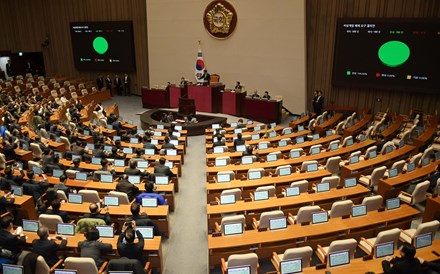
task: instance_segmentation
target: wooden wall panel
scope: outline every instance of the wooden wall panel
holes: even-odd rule
[[[27,0],[3,0],[0,4],[0,31],[2,38],[0,42],[0,50],[9,50],[13,52],[24,51],[43,51],[47,74],[59,73],[69,76],[79,77],[87,79],[95,79],[98,72],[94,71],[89,72],[79,71],[74,68],[69,25],[70,22],[79,21],[117,21],[126,20],[133,21],[133,28],[136,66],[136,72],[130,74],[132,81],[132,91],[140,95],[141,85],[149,85],[146,7],[146,0]],[[47,49],[43,49],[41,45],[47,33],[51,42]],[[104,70],[100,73],[107,74]]]
[[[307,0],[306,5],[307,49],[307,84],[309,108],[312,109],[311,102],[313,95],[313,91],[317,89],[323,91],[326,99],[326,105],[348,105],[355,106],[359,109],[370,108],[373,112],[384,111],[388,108],[392,111],[400,113],[409,113],[411,109],[418,109],[431,114],[440,109],[440,95],[405,93],[395,90],[382,90],[367,88],[355,88],[333,87],[331,81],[336,28],[336,21],[338,17],[397,17],[420,18],[440,18],[440,0],[327,0]],[[381,102],[377,102],[376,98],[381,98]]]

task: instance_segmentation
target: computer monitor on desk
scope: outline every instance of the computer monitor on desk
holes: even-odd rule
[[[251,267],[249,266],[239,266],[237,267],[228,267],[227,270],[227,274],[251,274]]]
[[[350,263],[350,254],[348,250],[344,250],[346,251],[342,251],[329,253],[329,265],[330,267],[334,267],[342,265],[345,265]]]
[[[243,232],[243,225],[240,221],[240,223],[230,223],[224,224],[224,235],[227,236],[231,235],[242,234]]]
[[[379,244],[375,246],[375,256],[376,258],[380,258],[388,256],[392,256],[394,253],[394,242],[389,242],[387,243]]]
[[[302,272],[302,260],[300,259],[292,259],[290,260],[284,260],[280,262],[280,272],[281,274],[300,273]]]

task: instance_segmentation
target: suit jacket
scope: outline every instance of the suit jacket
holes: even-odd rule
[[[110,88],[111,90],[112,82],[111,78],[107,78],[105,80],[106,86],[109,90]]]
[[[143,264],[141,265],[145,265],[146,261],[147,261],[145,257],[143,256],[144,240],[142,235],[140,231],[138,230],[135,232],[138,238],[138,243],[127,243],[123,241],[125,236],[125,232],[120,234],[118,239],[117,248],[119,255],[126,257],[130,259],[134,259],[138,260]]]
[[[106,223],[106,225],[110,225],[111,223],[111,219],[109,213],[103,214],[95,214],[87,213],[85,214],[84,214],[83,218],[95,218],[104,220]]]
[[[170,143],[163,143],[162,145],[162,149],[175,149],[175,148],[174,144]]]
[[[125,180],[122,180],[118,182],[116,186],[116,191],[123,192],[127,194],[130,201],[132,201],[135,197],[137,194],[139,190],[138,187]]]
[[[0,229],[0,245],[1,247],[10,251],[15,255],[19,254],[22,250],[22,248],[26,242],[26,236],[20,237],[12,234],[8,231],[3,229]]]
[[[145,274],[144,267],[140,261],[133,259],[129,259],[125,257],[124,257],[117,259],[113,259],[109,261],[108,268],[109,271],[133,271],[134,274]]]
[[[114,82],[116,87],[119,88],[121,85],[121,78],[117,77],[115,77]]]
[[[142,213],[138,215],[134,215],[128,218],[127,221],[130,221],[135,220],[136,224],[136,226],[152,226],[153,228],[154,237],[155,236],[161,236],[161,234],[158,225],[151,219],[148,216],[145,212],[142,212]]]
[[[105,260],[105,256],[102,256],[102,252],[107,252],[112,250],[112,245],[110,244],[104,243],[97,241],[89,241],[85,240],[87,241],[82,241],[78,243],[78,248],[81,249],[81,257],[90,257],[94,259],[96,264],[98,268],[103,264]]]
[[[64,184],[60,183],[60,184],[55,185],[52,187],[56,189],[54,190],[59,190],[63,191],[66,195],[67,197],[70,192],[70,187],[69,187]]]
[[[240,145],[244,145],[245,144],[245,140],[243,139],[235,139],[234,142],[234,146],[236,147]]]
[[[0,214],[2,214],[6,212],[7,210],[6,206],[12,206],[14,204],[15,198],[10,198],[9,200],[7,199],[3,196],[1,197],[0,198]]]
[[[420,264],[419,260],[415,258],[411,259],[401,258],[397,257],[393,259],[392,258],[391,262],[387,261],[386,260],[382,261],[382,266],[385,274],[417,274],[422,273]],[[392,268],[391,264],[393,264]]]
[[[45,240],[39,239],[35,239],[32,243],[33,251],[38,254],[41,255],[49,266],[53,266],[58,260],[58,256],[56,255],[56,251],[63,249],[64,249],[67,243],[67,240],[62,240],[60,244],[57,244],[54,240],[44,239]]]
[[[170,177],[174,177],[176,176],[171,170],[168,166],[157,164],[154,168],[154,174],[160,175],[164,175]]]

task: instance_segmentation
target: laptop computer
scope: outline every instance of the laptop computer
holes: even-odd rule
[[[99,232],[99,236],[102,238],[113,238],[114,236],[114,230],[113,226],[99,226],[99,225],[95,227]]]
[[[249,172],[248,173],[248,179],[250,180],[261,179],[261,172],[259,171],[251,171]]]
[[[316,164],[311,164],[307,165],[307,172],[313,172],[318,171],[318,164],[314,163]]]
[[[256,126],[252,129],[255,131],[261,131],[261,126]]]
[[[54,272],[54,274],[77,274],[77,270],[63,269],[55,269]]]
[[[263,150],[268,149],[269,145],[267,142],[260,142],[262,143],[258,143],[258,149]]]
[[[345,188],[354,187],[358,184],[357,183],[356,177],[351,177],[353,178],[346,178],[344,182],[344,186]]]
[[[346,141],[346,145],[347,147],[353,145],[353,139],[349,139]]]
[[[389,210],[396,209],[400,207],[400,199],[398,198],[390,198],[392,199],[387,199],[386,202],[386,209]]]
[[[330,150],[333,151],[333,150],[337,150],[339,147],[338,143],[332,143],[330,146]]]
[[[182,126],[175,126],[174,129],[178,131],[179,131],[183,130]]]
[[[397,176],[398,174],[398,169],[396,168],[391,168],[393,169],[389,169],[388,176],[388,178],[393,178]]]
[[[101,174],[100,177],[100,181],[103,183],[113,183],[113,175],[109,174]]]
[[[219,146],[213,148],[213,151],[215,154],[219,154],[224,152],[224,148]]]
[[[279,171],[279,176],[286,176],[291,174],[291,168],[289,167],[283,167],[285,168],[280,168]]]
[[[37,232],[39,228],[39,222],[34,220],[30,220],[24,219],[22,221],[22,227],[24,231],[29,232]]]
[[[287,228],[287,221],[286,217],[282,217],[280,218],[274,218],[269,220],[269,229],[272,230],[284,229]]]
[[[311,153],[309,154],[314,155],[321,153],[320,152],[320,147],[315,147],[311,148]]]
[[[113,141],[116,141],[121,140],[121,136],[113,136]]]
[[[377,157],[377,151],[372,151],[370,152],[369,153],[368,158],[371,159],[373,159]]]
[[[119,197],[113,196],[104,196],[104,205],[109,206],[119,206]]]
[[[153,198],[143,197],[141,201],[142,207],[157,207],[158,205],[158,203],[157,198]]]
[[[238,145],[240,146],[236,146],[236,151],[238,152],[242,152],[246,150],[246,145]]]
[[[150,156],[155,155],[155,149],[145,149],[144,152],[144,154]]]
[[[232,204],[236,203],[236,199],[235,194],[227,194],[225,195],[220,195],[220,203],[221,205],[228,204]]]
[[[212,124],[212,129],[219,129],[220,128],[220,124]]]
[[[333,135],[333,131],[331,130],[327,130],[326,133],[326,137],[329,137]]]
[[[266,158],[266,161],[269,162],[277,161],[277,154],[268,154]]]
[[[359,162],[359,156],[357,155],[353,155],[355,156],[351,156],[349,160],[350,165],[351,164],[355,164]]]
[[[11,185],[11,189],[12,193],[16,196],[23,196],[23,187],[19,186]]]
[[[154,227],[152,226],[137,226],[137,230],[141,233],[144,239],[153,239],[154,237]]]
[[[123,159],[115,159],[114,162],[114,166],[117,167],[124,167],[125,165],[125,160]]]
[[[318,194],[320,192],[325,192],[330,190],[330,186],[329,182],[325,182],[323,183],[319,183],[315,186],[317,186],[317,190]]]
[[[249,266],[239,266],[237,267],[228,267],[227,270],[227,274],[251,274],[251,267]]]
[[[95,145],[93,144],[87,143],[86,146],[89,150],[94,150],[95,149]]]
[[[254,194],[254,201],[268,200],[269,198],[269,192],[266,190],[262,190],[264,191],[255,191]]]
[[[411,163],[408,163],[407,166],[407,172],[411,172],[415,170],[415,165],[412,161]]]
[[[286,188],[285,196],[287,197],[291,197],[300,195],[300,191],[299,187],[290,187]]]
[[[147,161],[138,161],[136,162],[137,164],[137,168],[141,169],[145,169],[148,168],[149,164],[149,162]]]
[[[241,159],[242,166],[243,165],[252,164],[253,162],[253,157],[251,156],[243,156]]]
[[[128,177],[128,181],[133,184],[140,184],[141,178],[139,175],[129,175]]]
[[[157,127],[157,129],[163,130],[164,129],[164,125],[162,124],[158,124]]]
[[[275,131],[271,131],[270,133],[269,131],[269,138],[273,138],[277,136],[277,133]]]
[[[166,155],[169,156],[177,156],[177,150],[175,149],[167,149],[166,151]]]
[[[304,143],[304,138],[302,135],[301,137],[297,137],[295,140],[296,144],[300,144]]]
[[[243,232],[243,224],[241,223],[226,223],[228,224],[224,224],[224,235],[227,236],[231,235],[242,234]]]
[[[37,166],[33,166],[32,169],[34,173],[35,174],[39,175],[43,174],[42,168]]]
[[[389,242],[387,243],[379,244],[375,246],[375,256],[376,258],[380,258],[388,256],[392,256],[394,253],[394,242]]]
[[[415,248],[417,249],[429,246],[433,245],[432,244],[432,233],[425,233],[427,234],[422,234],[417,236],[416,235],[414,240]]]
[[[302,271],[302,262],[301,258],[297,258],[297,259],[284,260],[280,262],[280,273],[282,274],[301,273]]]
[[[304,131],[304,126],[298,126],[297,129],[298,132]]]
[[[169,183],[169,177],[167,176],[155,176],[155,184],[158,185],[168,185]]]
[[[287,140],[281,140],[278,142],[278,146],[280,147],[283,147],[287,146]]]
[[[144,135],[145,134],[145,130],[141,129],[137,129],[137,132],[135,132],[139,135]]]
[[[64,223],[58,223],[57,226],[57,234],[62,235],[70,236],[74,236],[75,234],[75,226],[74,224]]]
[[[292,133],[292,129],[285,128],[283,135],[287,135]],[[272,128],[274,128],[273,126]]]
[[[222,166],[226,166],[227,164],[227,159],[215,159],[215,166],[217,167]]]
[[[92,157],[91,164],[97,165],[101,165],[101,158],[97,157]]]
[[[78,180],[83,181],[87,181],[87,173],[83,172],[79,172],[75,173],[75,179]]]
[[[312,213],[312,224],[316,224],[328,222],[328,212],[326,211],[322,211],[320,212]]]
[[[226,182],[230,182],[230,175],[228,174],[217,174],[217,182],[220,183]]]
[[[3,264],[2,268],[3,274],[23,274],[24,269],[23,266],[19,265],[17,265]]]
[[[251,137],[252,140],[259,140],[260,139],[260,135],[258,134],[252,134]]]
[[[139,139],[137,138],[130,138],[130,143],[133,144],[138,144],[139,143]]]
[[[365,205],[355,205],[357,206],[352,206],[352,217],[354,217],[363,216],[367,214],[367,206]]]
[[[81,162],[81,156],[79,155],[72,155],[72,161],[76,159],[79,159]]]
[[[123,153],[128,154],[133,154],[133,148],[125,147],[123,149]]]
[[[300,151],[291,151],[290,154],[290,158],[294,159],[295,158],[299,158],[300,156]]]
[[[346,251],[342,251],[329,253],[328,257],[329,261],[329,265],[330,267],[334,267],[342,265],[345,265],[350,263],[350,255],[348,250],[344,250]]]
[[[68,202],[70,203],[77,204],[81,204],[83,203],[83,199],[81,194],[69,193],[68,196]]]
[[[314,140],[318,140],[320,138],[319,134],[313,134],[312,139]]]
[[[237,128],[233,130],[235,131],[234,132],[235,134],[242,133],[242,129],[241,128]]]

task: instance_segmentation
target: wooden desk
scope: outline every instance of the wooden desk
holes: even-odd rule
[[[339,135],[331,135],[333,136],[323,137],[317,140],[306,141],[300,144],[292,144],[282,147],[277,146],[275,147],[270,147],[264,150],[258,150],[259,155],[260,157],[268,154],[272,152],[279,152],[286,153],[290,152],[290,150],[298,148],[303,148],[304,150],[311,147],[311,146],[320,144],[324,146],[334,140],[338,140],[342,137]],[[207,161],[214,161],[217,157],[228,156],[232,159],[241,159],[242,155],[242,152],[224,152],[226,153],[213,154],[215,153],[206,154]]]
[[[247,251],[252,250],[258,255],[259,259],[266,259],[271,257],[273,252],[282,253],[288,248],[308,245],[315,249],[317,244],[327,245],[336,239],[353,238],[358,239],[361,237],[373,237],[379,232],[391,228],[398,227],[403,229],[409,228],[413,217],[417,216],[420,212],[410,206],[404,204],[398,209],[380,212],[374,211],[370,211],[367,215],[358,217],[345,219],[339,218],[329,219],[329,222],[321,224],[303,226],[299,225],[290,225],[285,229],[270,231],[246,230],[243,234],[237,235],[214,237],[208,234],[209,264],[210,268],[220,264],[220,258],[226,258],[230,255]]]
[[[67,179],[66,185],[73,188],[84,189],[88,189],[97,190],[101,198],[108,194],[108,192],[116,189],[117,182],[110,183],[106,183],[98,182],[91,180],[86,181],[82,181],[71,179]],[[160,193],[163,192],[163,195],[167,200],[168,205],[171,211],[175,211],[174,187],[173,182],[168,185],[156,185],[156,191]],[[47,176],[48,182],[51,184],[55,185],[59,184],[59,179],[51,176]],[[139,191],[145,191],[145,184],[146,183],[142,182],[136,185],[139,189]]]
[[[431,116],[428,121],[428,127],[426,127],[425,131],[417,138],[414,139],[413,142],[417,149],[418,149],[425,145],[433,137],[437,130],[437,121],[436,116]]]
[[[247,146],[248,145],[258,145],[258,143],[263,142],[269,142],[272,144],[276,143],[281,140],[291,138],[289,139],[295,138],[301,136],[306,136],[312,133],[308,130],[304,130],[300,132],[297,131],[290,134],[284,135],[278,135],[274,137],[268,138],[261,138],[258,140],[252,140],[246,141]],[[224,144],[230,148],[234,148],[234,143],[232,142],[226,142],[226,144]],[[212,149],[213,144],[206,144],[207,153],[210,149]]]
[[[303,124],[307,122],[316,115],[310,116],[312,115],[304,115],[304,117],[298,119],[298,120],[289,122],[289,127],[293,128],[294,129],[299,125]]]
[[[255,168],[263,168],[268,169],[275,168],[282,165],[300,166],[303,162],[315,160],[322,161],[331,157],[342,156],[350,153],[354,151],[361,150],[375,143],[372,139],[368,139],[362,142],[353,144],[352,146],[340,148],[336,150],[330,151],[325,151],[318,154],[312,155],[305,155],[298,158],[290,159],[292,158],[284,159],[280,159],[276,161],[270,162],[256,162],[252,164],[245,165],[239,164],[240,165],[231,164],[226,166],[218,167],[207,167],[207,176],[216,174],[220,171],[228,171],[230,170],[238,172],[246,172],[250,169]]]
[[[141,212],[146,212],[149,216],[152,219],[156,222],[162,234],[169,236],[170,235],[169,218],[169,205],[161,205],[156,207],[141,207]],[[113,222],[121,222],[125,221],[125,218],[132,215],[130,210],[131,204],[121,204],[117,207],[113,206],[109,206],[109,213],[111,217]],[[60,209],[68,212],[70,216],[74,216],[78,217],[86,213],[90,213],[89,207],[91,203],[76,204],[70,203],[62,203]],[[105,212],[101,209],[101,213]],[[120,220],[121,217],[124,220]]]
[[[396,197],[399,193],[406,186],[408,182],[428,176],[436,171],[437,167],[440,163],[440,159],[436,161],[431,163],[423,167],[417,167],[414,171],[407,173],[403,174],[399,174],[397,177],[384,179],[384,178],[379,180],[377,193],[381,195],[386,199]]]
[[[404,119],[403,116],[398,115],[393,121],[391,125],[382,132],[381,131],[381,135],[383,135],[385,140],[387,140],[394,135],[401,126],[403,122]]]
[[[298,196],[292,197],[284,197],[282,198],[272,197],[264,201],[259,201],[245,202],[241,199],[234,204],[222,205],[207,204],[208,230],[215,230],[215,222],[221,223],[222,214],[238,213],[246,215],[246,225],[252,225],[252,218],[259,219],[260,213],[273,210],[283,210],[286,216],[288,212],[296,215],[299,208],[306,205],[318,205],[327,210],[329,210],[333,202],[342,199],[351,199],[354,204],[359,204],[364,197],[370,194],[370,190],[359,184],[355,187],[338,189],[332,189],[328,192],[314,193],[302,193]]]
[[[161,244],[161,236],[155,236],[154,239],[144,239],[144,252],[151,264],[151,267],[157,269],[161,273],[163,266],[163,258]],[[66,248],[76,250],[80,241],[86,240],[86,239],[83,233],[72,236],[62,236],[67,238],[67,243]],[[108,243],[112,245],[112,249],[117,252],[117,241],[119,236],[117,235],[113,238],[100,238],[99,240],[104,243]],[[25,232],[27,245],[32,245],[32,241],[39,238],[38,233],[29,232]],[[56,235],[52,234],[49,236],[54,240]],[[112,256],[117,258],[120,256]],[[56,240],[58,243],[60,241]],[[76,254],[79,255],[79,253]]]
[[[372,115],[370,114],[368,114],[364,116],[362,120],[361,120],[350,128],[344,130],[344,133],[343,137],[353,136],[357,134],[360,131],[371,121],[372,117]]]
[[[410,153],[414,151],[415,147],[410,145],[406,145],[402,148],[396,149],[389,153],[384,155],[380,154],[375,158],[361,161],[359,163],[347,165],[341,167],[341,179],[344,179],[351,176],[351,177],[355,176],[358,177],[362,174],[370,171],[379,166],[390,164],[396,161],[407,157]]]
[[[370,272],[380,274],[378,273],[383,273],[382,262],[385,258],[374,258],[371,260],[365,261],[361,258],[356,258],[352,260],[351,259],[350,264],[336,267],[328,267],[324,269],[318,270],[314,267],[308,267],[303,269],[302,273],[324,273],[326,270],[331,271],[332,274],[344,274],[365,273]],[[440,240],[434,240],[433,245],[425,248],[417,249],[416,257],[422,258],[426,261],[436,261],[440,259],[440,258],[431,251],[440,251]],[[395,256],[401,257],[399,251],[400,250],[395,250],[394,255]]]
[[[222,130],[226,131],[225,138],[230,141],[234,140],[232,139],[236,137],[237,137],[237,133],[234,132],[236,128],[230,127],[232,128],[222,128]],[[259,133],[263,133],[264,129],[261,129],[257,131],[254,130],[255,127],[250,127],[242,130],[242,136],[250,135]],[[212,140],[214,136],[214,132],[211,128],[211,130],[206,130],[205,132],[206,136],[205,137],[207,142]],[[281,135],[281,131],[285,128],[281,126],[276,126],[273,130],[279,135]]]
[[[293,173],[287,176],[279,176],[273,177],[265,176],[260,179],[252,180],[234,180],[229,182],[223,183],[207,183],[207,201],[209,202],[214,200],[222,191],[226,189],[239,188],[242,190],[242,197],[249,197],[249,193],[255,189],[260,186],[274,185],[276,188],[276,192],[277,194],[281,193],[283,187],[290,186],[290,183],[301,180],[307,180],[311,183],[316,182],[324,177],[332,175],[327,170],[321,169],[315,172],[297,173]]]
[[[33,155],[32,151],[26,151],[22,149],[18,148],[14,149],[14,150],[17,156],[23,161],[29,161],[33,160]]]
[[[315,126],[315,133],[320,133],[331,127],[339,121],[343,116],[343,114],[341,113],[336,113],[335,115],[328,120],[324,121],[322,124],[318,125]]]
[[[438,220],[440,217],[440,196],[438,196],[434,198],[432,197],[428,197],[426,204],[425,210],[422,222],[428,222],[434,220]]]
[[[247,131],[243,131],[243,133],[247,133],[254,132],[254,128],[257,126],[261,125],[265,125],[263,124],[254,122],[251,124],[246,124],[246,127]],[[223,127],[222,130],[226,131],[226,133],[234,133],[235,127]],[[274,129],[274,131],[279,132],[281,132],[284,128],[283,126],[279,125],[277,125]],[[210,128],[204,130],[206,135],[212,134],[211,135],[214,133],[214,129]]]
[[[36,213],[34,201],[32,196],[26,195],[19,196],[15,195],[14,194],[15,199],[14,200],[14,205],[19,207],[19,216],[23,216],[23,218],[26,218],[32,220],[37,220],[38,218]],[[0,191],[1,196],[5,195],[6,191]]]
[[[243,101],[242,116],[250,119],[267,123],[275,122],[280,124],[281,120],[282,100],[278,101],[279,100],[267,100],[259,98],[260,99],[253,99],[249,97],[245,97]]]
[[[143,108],[159,108],[163,107],[167,108],[170,107],[169,91],[168,89],[164,89],[152,88],[143,87],[141,88],[142,96],[142,102]]]

